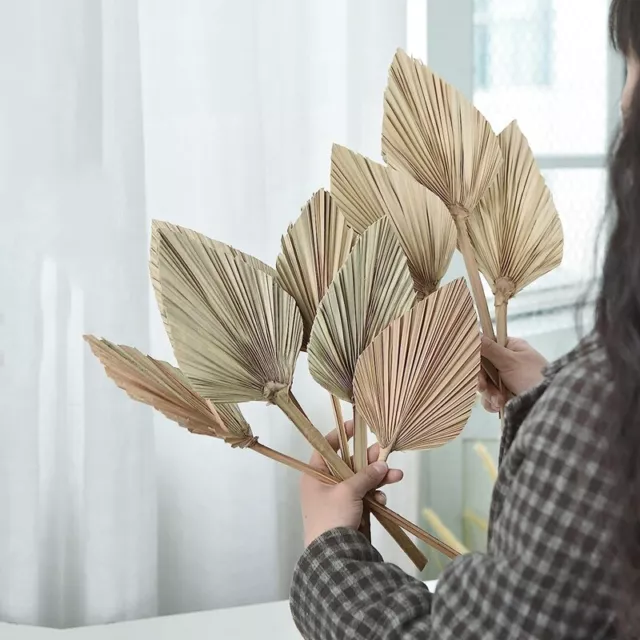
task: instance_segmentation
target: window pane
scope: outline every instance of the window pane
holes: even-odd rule
[[[562,169],[545,171],[544,176],[553,194],[555,204],[562,222],[565,241],[563,262],[559,268],[539,279],[532,287],[551,287],[572,283],[586,283],[595,276],[594,258],[598,233],[605,209],[606,189],[606,169]]]
[[[474,101],[498,132],[515,118],[527,136],[535,153],[547,155],[605,154],[607,142],[607,2],[601,0],[475,0],[475,82]]]
[[[407,41],[406,50],[410,55],[423,61],[427,61],[427,0],[407,0],[406,8],[407,22]]]

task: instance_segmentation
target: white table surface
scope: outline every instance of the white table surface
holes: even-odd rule
[[[104,625],[63,630],[55,630],[0,623],[0,640],[81,640],[189,640],[193,639],[222,640],[230,639],[239,640],[301,640],[291,617],[287,600],[272,603],[163,617]],[[435,590],[435,582],[427,582],[431,591]]]

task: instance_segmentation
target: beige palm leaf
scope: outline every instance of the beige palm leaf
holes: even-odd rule
[[[136,349],[91,336],[84,336],[93,352],[103,365],[108,376],[133,399],[153,407],[172,420],[196,434],[222,439],[233,447],[245,448],[330,484],[334,484],[340,480],[329,476],[308,465],[259,443],[236,404],[214,404],[204,399],[194,391],[186,377],[176,367],[143,354]],[[426,565],[426,559],[400,528],[405,528],[420,539],[450,557],[455,557],[456,551],[388,508],[381,505],[371,498],[365,498],[385,528],[400,544],[420,570]]]
[[[274,278],[237,257],[212,250],[199,234],[178,233],[168,229],[159,231],[158,258],[159,287],[176,357],[181,369],[187,376],[195,391],[211,401],[227,403],[254,400],[262,400],[277,405],[325,460],[335,476],[344,479],[350,477],[354,472],[333,449],[323,435],[310,421],[291,392],[295,364],[301,345],[303,330],[302,319],[294,299],[281,288]],[[415,562],[423,557],[400,528],[383,517],[381,522]]]
[[[310,372],[314,379],[322,386],[336,396],[348,402],[353,403],[353,376],[358,358],[374,337],[392,321],[410,309],[415,299],[412,281],[407,262],[397,238],[387,218],[378,221],[362,234],[344,265],[338,273],[320,304],[312,330],[308,348]]]
[[[504,162],[496,180],[490,188],[468,223],[470,237],[480,269],[490,284],[495,295],[498,341],[505,346],[507,338],[506,313],[509,299],[535,280],[558,266],[562,262],[563,248],[563,237],[562,226],[550,192],[538,167],[528,141],[514,120],[499,136]]]
[[[468,213],[472,212],[496,177],[501,163],[501,154],[497,138],[487,120],[460,92],[437,75],[423,63],[398,50],[391,66],[388,86],[385,92],[382,146],[383,155],[390,166],[404,170],[442,199],[449,209],[462,208]]]
[[[166,362],[155,359],[132,347],[116,344],[104,339],[99,339],[93,336],[84,336],[95,356],[100,360],[108,376],[133,399],[153,407],[171,420],[176,422],[194,433],[220,438],[233,446],[252,446],[254,439],[251,429],[236,404],[216,404],[217,415],[212,412],[211,405],[193,390],[188,380],[179,369]]]
[[[406,172],[441,198],[452,215],[457,229],[458,245],[464,259],[474,298],[485,335],[495,339],[495,333],[473,250],[470,243],[466,221],[496,178],[502,162],[500,146],[497,137],[484,117],[462,94],[419,61],[398,50],[391,66],[388,86],[385,93],[382,143],[383,155],[390,166]],[[490,368],[491,378],[497,378],[494,368]]]
[[[312,197],[303,208],[300,216],[294,224],[290,226],[282,241],[281,252],[275,265],[279,283],[296,300],[303,319],[304,327],[303,350],[306,348],[318,306],[335,276],[346,260],[354,244],[356,236],[337,207],[332,195],[320,188]]]
[[[431,449],[442,445],[459,435],[468,419],[475,401],[478,374],[480,369],[480,336],[471,297],[463,279],[458,279],[440,289],[393,322],[372,342],[359,359],[355,374],[354,388],[356,405],[375,434],[381,447],[381,459],[385,459],[391,451]]]
[[[363,233],[367,228],[381,218],[389,214],[389,210],[382,192],[392,190],[385,166],[369,159],[341,145],[334,144],[332,148],[330,181],[331,185],[331,193],[350,226],[359,234]]]
[[[388,216],[397,234],[408,261],[417,294],[421,299],[437,289],[449,266],[456,244],[456,230],[448,210],[440,198],[405,174],[375,162],[344,147],[334,144],[332,158],[332,192],[335,196],[341,211],[345,212],[346,220],[360,233],[375,220]]]
[[[160,286],[158,250],[160,235],[163,230],[178,234],[183,234],[200,242],[205,247],[213,251],[229,255],[245,262],[252,267],[262,271],[275,278],[277,273],[273,268],[251,255],[244,253],[227,244],[210,238],[193,230],[163,221],[152,220],[149,266],[150,275],[157,303],[168,334],[171,340],[169,328],[166,321],[166,313],[164,309]]]
[[[289,391],[302,338],[302,320],[294,300],[279,286],[274,278],[262,269],[254,268],[243,259],[214,250],[203,235],[165,228],[159,230],[157,243],[159,288],[176,358],[196,391],[207,399],[222,403],[262,400],[272,400],[273,394]]]
[[[280,284],[296,301],[303,317],[304,331],[302,349],[306,350],[311,330],[319,304],[336,274],[343,265],[353,246],[356,236],[337,207],[331,195],[323,189],[319,189],[303,208],[300,217],[288,230],[282,241],[282,249],[276,263],[276,269]],[[332,407],[336,425],[340,438],[340,449],[343,459],[347,464],[351,464],[351,459],[345,425],[339,400],[331,394]]]
[[[398,239],[387,218],[382,218],[363,233],[346,262],[330,286],[320,305],[312,330],[308,348],[310,373],[318,383],[338,398],[353,403],[353,377],[357,361],[364,349],[383,328],[410,308],[415,299],[411,274]],[[359,413],[354,410],[354,465],[357,471],[367,465],[367,431]]]

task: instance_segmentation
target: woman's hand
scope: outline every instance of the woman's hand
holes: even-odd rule
[[[305,547],[322,534],[337,527],[359,528],[363,513],[363,498],[370,492],[383,485],[397,483],[403,478],[403,471],[396,469],[389,469],[385,462],[376,462],[379,455],[379,445],[375,444],[368,451],[369,466],[350,478],[336,485],[327,485],[304,474],[301,481],[301,497]],[[325,473],[329,473],[327,466],[319,453],[314,452],[309,464]],[[333,431],[326,438],[336,452],[340,446],[337,431]],[[387,501],[382,492],[377,491],[374,498],[383,504]],[[353,435],[353,424],[350,420],[346,425],[348,437]]]
[[[497,369],[506,388],[510,390],[513,394],[518,395],[538,385],[543,379],[542,371],[547,364],[547,360],[524,340],[510,337],[506,347],[502,347],[493,341],[483,336],[482,341],[482,355],[490,361]],[[479,390],[482,395],[482,404],[487,411],[497,413],[503,408],[506,402],[505,394],[500,392],[486,376],[482,371],[479,380]]]

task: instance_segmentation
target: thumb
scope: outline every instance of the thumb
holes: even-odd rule
[[[506,368],[511,364],[513,357],[513,353],[510,349],[501,346],[486,336],[482,336],[481,349],[482,356],[488,360],[500,371]]]
[[[344,481],[343,485],[347,486],[357,499],[363,499],[368,492],[377,488],[383,481],[388,471],[388,466],[385,462],[377,461],[372,464],[367,466],[356,474]]]

